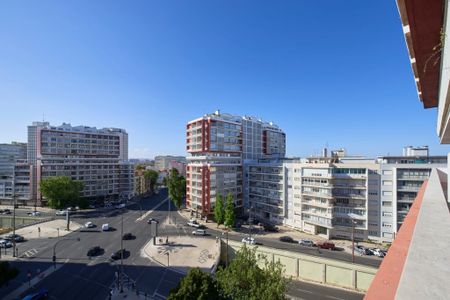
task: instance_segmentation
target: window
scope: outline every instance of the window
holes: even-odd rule
[[[384,212],[383,211],[382,216],[388,217],[392,217],[392,212]]]
[[[385,228],[392,228],[392,224],[387,222],[383,222],[382,226]]]
[[[392,186],[392,181],[390,180],[383,180],[383,185],[386,186]]]
[[[382,194],[384,196],[392,196],[392,191],[383,191]]]
[[[383,170],[382,174],[385,175],[392,175],[393,174],[392,170]]]

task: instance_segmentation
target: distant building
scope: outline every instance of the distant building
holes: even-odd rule
[[[30,199],[30,175],[31,169],[26,160],[27,156],[27,143],[21,143],[13,142],[10,144],[0,144],[0,202],[9,204],[13,199],[13,195],[15,194],[17,203],[26,204]]]
[[[168,155],[166,156],[155,156],[155,161],[154,165],[156,170],[161,171],[169,170],[170,169],[173,162],[186,163],[186,157],[182,156],[172,156]]]
[[[186,162],[182,162],[173,160],[170,163],[169,171],[171,169],[177,169],[177,170],[181,176],[186,177],[186,168],[187,164]]]
[[[46,203],[39,191],[40,182],[44,179],[54,176],[68,176],[75,180],[84,182],[83,197],[91,199],[128,199],[134,195],[134,167],[128,160],[128,135],[124,129],[110,128],[98,129],[94,127],[80,126],[74,127],[65,123],[60,126],[53,126],[46,122],[34,122],[28,129],[28,141],[27,158],[32,167],[32,173],[30,189],[32,197],[37,199],[39,203]]]

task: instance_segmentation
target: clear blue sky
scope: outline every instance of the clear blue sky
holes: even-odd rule
[[[287,151],[289,156],[306,156],[317,152],[328,143],[330,148],[345,147],[349,153],[371,155],[400,154],[404,145],[430,145],[433,154],[448,153],[449,147],[439,145],[436,133],[436,109],[424,110],[418,99],[395,0],[373,1],[299,1],[213,1],[93,1],[2,1],[0,5],[0,142],[26,141],[26,126],[34,120],[45,120],[56,125],[66,122],[76,125],[126,128],[130,137],[130,157],[152,157],[158,154],[185,154],[185,123],[219,108],[224,112],[257,116],[278,124],[287,133]]]

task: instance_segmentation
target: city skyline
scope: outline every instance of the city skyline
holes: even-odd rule
[[[184,142],[185,123],[195,117],[219,109],[225,113],[256,116],[277,123],[287,134],[287,156],[308,156],[320,153],[323,147],[344,148],[352,155],[399,155],[405,145],[429,145],[432,156],[446,153],[449,147],[440,145],[436,136],[435,109],[424,110],[419,102],[395,1],[368,4],[352,1],[344,3],[305,3],[287,2],[279,7],[266,2],[249,2],[232,5],[199,1],[191,4],[145,3],[137,1],[133,6],[106,2],[90,3],[30,3],[25,9],[16,3],[2,4],[0,12],[0,40],[4,46],[0,50],[0,102],[4,112],[21,112],[2,114],[0,124],[4,129],[0,134],[0,143],[26,140],[26,127],[34,121],[44,120],[56,125],[68,123],[75,125],[125,128],[130,135],[130,158],[151,158],[160,154],[186,155]],[[71,22],[82,17],[83,23]],[[91,10],[81,10],[87,5]]]

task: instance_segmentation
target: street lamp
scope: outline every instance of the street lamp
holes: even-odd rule
[[[358,215],[353,213],[349,213],[348,215],[350,218],[352,225],[352,258],[352,262],[353,264],[355,259],[354,255],[355,247],[354,242],[354,238],[355,224],[357,223],[354,219],[359,216]]]
[[[153,245],[156,245],[156,238],[158,234],[158,222],[153,220],[150,222],[151,228],[151,230],[153,226],[151,225],[155,224],[155,234],[153,236]]]
[[[228,265],[228,231],[227,229],[225,233],[222,233],[222,235],[226,234],[226,268]]]
[[[54,269],[56,269],[56,248],[58,244],[64,241],[73,240],[80,241],[82,240],[78,237],[79,238],[70,238],[62,239],[55,243],[54,247],[53,248],[53,256],[52,258],[54,266]]]
[[[13,186],[12,190],[13,210],[13,239],[12,237],[13,245],[13,257],[16,257],[16,236],[15,232],[16,226],[16,219],[15,221],[16,213],[16,198],[15,179],[15,167],[13,170]],[[6,250],[6,247],[5,248]]]

